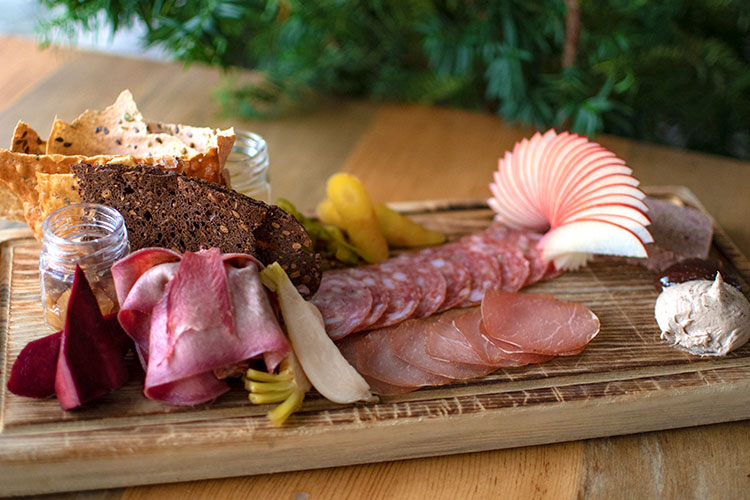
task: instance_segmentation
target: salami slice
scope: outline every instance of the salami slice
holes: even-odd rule
[[[410,317],[414,318],[422,318],[430,316],[438,310],[445,300],[447,289],[446,281],[442,273],[431,265],[428,261],[418,254],[405,254],[390,261],[393,265],[401,266],[405,272],[411,272],[420,291],[420,301],[417,307]]]
[[[397,326],[393,326],[369,332],[356,342],[356,365],[361,373],[375,378],[392,385],[404,387],[418,387],[443,385],[449,383],[451,379],[428,372],[408,363],[397,357],[391,347],[391,338]]]
[[[438,255],[457,262],[466,268],[470,272],[472,286],[470,294],[458,307],[467,307],[479,304],[486,290],[491,289],[500,289],[502,285],[502,276],[499,261],[486,252],[478,251],[463,243],[451,243],[440,248]]]
[[[426,263],[441,272],[446,282],[446,288],[445,297],[438,311],[445,311],[453,308],[465,302],[468,298],[472,291],[472,278],[471,274],[467,268],[457,260],[448,258],[441,254],[441,247],[434,247],[419,252],[426,262]]]
[[[502,241],[488,237],[486,234],[480,233],[464,237],[461,241],[471,249],[485,254],[497,260],[501,269],[502,281],[502,290],[515,292],[521,289],[529,276],[530,266],[522,251]]]
[[[491,239],[502,241],[509,245],[517,248],[521,251],[528,262],[530,267],[529,274],[523,286],[529,286],[544,279],[547,275],[552,264],[544,262],[541,256],[541,252],[537,248],[537,244],[543,235],[535,232],[508,228],[499,224],[494,224],[485,230],[484,234]]]
[[[369,328],[382,317],[386,310],[389,302],[389,293],[379,276],[379,273],[372,267],[366,267],[362,268],[351,268],[344,271],[370,291],[373,300],[370,312],[353,331],[363,331]]]
[[[418,307],[421,299],[420,291],[413,274],[401,267],[387,261],[378,265],[370,267],[376,271],[389,296],[388,304],[383,315],[370,327],[374,329],[394,325],[410,317]]]
[[[439,359],[429,355],[426,349],[426,335],[428,326],[437,320],[431,319],[412,319],[401,323],[394,329],[391,338],[391,346],[395,355],[404,361],[423,370],[452,379],[464,380],[485,375],[494,369],[484,366],[480,366]]]
[[[318,308],[323,318],[327,333],[333,339],[339,339],[354,331],[367,316],[371,309],[373,301],[372,295],[368,289],[360,285],[358,281],[348,275],[340,273],[325,273],[321,281],[320,287],[310,301]]]

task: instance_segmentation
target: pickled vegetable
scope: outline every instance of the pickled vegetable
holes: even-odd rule
[[[350,241],[364,260],[370,263],[378,263],[388,258],[388,245],[379,225],[369,195],[358,178],[348,174],[341,173],[333,175],[328,181],[327,188],[328,197],[341,219],[341,226],[345,231]]]
[[[264,286],[277,293],[279,303],[291,345],[305,374],[317,391],[323,396],[333,402],[345,404],[357,401],[368,401],[373,399],[369,386],[363,378],[347,361],[327,334],[320,313],[316,307],[303,299],[278,263],[275,263],[261,271],[261,278]]]
[[[440,244],[444,242],[446,238],[444,234],[437,231],[429,230],[400,213],[387,207],[384,204],[376,203],[373,206],[378,223],[389,245],[393,246],[402,247],[423,246]]]

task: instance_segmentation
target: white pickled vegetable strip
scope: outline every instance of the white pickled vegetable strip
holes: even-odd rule
[[[261,279],[266,287],[276,292],[290,341],[298,361],[312,385],[324,397],[334,402],[344,404],[359,401],[369,401],[374,399],[368,384],[341,354],[339,350],[327,334],[320,314],[316,307],[303,299],[278,263],[274,263],[261,272]]]

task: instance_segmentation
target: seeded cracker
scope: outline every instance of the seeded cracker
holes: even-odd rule
[[[37,188],[42,221],[49,215],[49,214],[58,209],[73,203],[78,203],[82,201],[77,189],[77,182],[75,177],[72,173],[64,174],[48,174],[36,171]]]
[[[42,140],[36,132],[26,123],[19,121],[14,131],[10,150],[14,152],[27,153],[35,154],[39,153],[43,154],[46,148],[46,142]],[[25,221],[23,206],[19,198],[15,196],[6,184],[0,182],[0,218],[14,220]]]

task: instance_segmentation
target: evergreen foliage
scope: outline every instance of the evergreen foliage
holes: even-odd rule
[[[184,63],[201,62],[226,68],[254,68],[266,76],[264,82],[250,84],[227,78],[218,95],[224,109],[248,117],[271,116],[310,105],[320,93],[457,106],[494,112],[506,120],[546,128],[568,129],[589,136],[604,132],[750,159],[750,3],[745,0],[579,0],[496,0],[312,0],[39,0],[53,9],[54,17],[40,27],[46,32],[74,33],[78,27],[89,30],[104,22],[114,31],[139,19],[148,27],[144,45],[160,46]],[[577,37],[566,25],[570,6],[580,7],[580,33]],[[571,64],[563,64],[566,41],[572,43]]]

